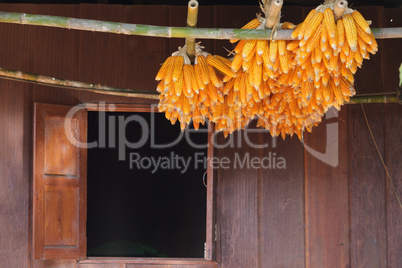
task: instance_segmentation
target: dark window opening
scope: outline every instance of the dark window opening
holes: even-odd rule
[[[206,167],[201,161],[207,157],[207,148],[198,149],[188,143],[184,137],[176,145],[163,149],[152,148],[150,135],[154,135],[155,144],[165,144],[175,140],[181,133],[179,124],[173,125],[160,113],[134,113],[112,112],[103,113],[106,119],[103,129],[99,112],[88,112],[88,142],[96,141],[100,146],[88,149],[87,220],[87,257],[170,257],[203,258],[206,235],[206,188],[203,183],[203,177]],[[151,126],[151,117],[154,117],[155,131],[150,132],[146,143],[138,148],[125,147],[125,160],[119,160],[122,155],[119,146],[119,117],[126,119],[134,115],[140,116]],[[124,133],[130,143],[139,142],[143,133],[140,123],[133,121],[126,125]],[[207,144],[207,127],[203,126],[203,131],[188,133],[193,144]],[[186,170],[183,163],[177,163],[175,158],[182,162],[190,160]],[[100,138],[100,133],[105,133],[104,139]]]

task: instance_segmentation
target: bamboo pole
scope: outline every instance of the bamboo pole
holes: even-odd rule
[[[190,0],[188,3],[187,25],[187,27],[194,28],[196,27],[198,16],[198,5],[199,7],[198,1],[194,0]],[[187,54],[192,62],[194,61],[195,55],[195,38],[186,38],[186,44]]]
[[[174,27],[158,26],[122,23],[63,17],[54,16],[36,15],[22,13],[0,12],[0,22],[27,25],[45,26],[88,31],[132,35],[173,38],[218,39],[269,39],[272,29],[235,29],[213,28],[196,28]],[[394,27],[392,28],[377,28],[371,29],[376,39],[402,38],[402,27]],[[276,40],[292,40],[291,36],[292,30],[286,30],[278,29],[277,32]]]
[[[371,95],[361,96],[357,95],[353,97],[350,98],[350,100],[349,104],[356,104],[375,103],[399,103],[397,94],[391,95],[383,94],[385,95]]]
[[[81,91],[85,91],[103,94],[119,96],[159,100],[158,92],[152,92],[142,91],[127,89],[117,88],[95,84],[88,83],[75,81],[66,80],[42,75],[27,73],[19,71],[0,68],[0,77],[6,79],[38,84],[55,87],[72,89]]]
[[[19,71],[0,68],[0,78],[1,78],[23,82],[34,83],[52,87],[67,88],[80,91],[85,91],[109,95],[149,99],[159,100],[158,92],[143,91],[117,88],[96,84],[60,79],[42,75],[27,73]],[[398,103],[398,97],[400,98],[399,94],[397,92],[393,93],[374,94],[358,95],[350,98],[350,102],[347,104],[372,103]]]

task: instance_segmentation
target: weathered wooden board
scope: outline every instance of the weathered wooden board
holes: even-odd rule
[[[328,121],[324,121],[317,127],[313,128],[313,133],[305,135],[305,144],[313,150],[322,154],[314,157],[306,148],[305,157],[305,204],[306,238],[306,267],[350,267],[349,258],[349,188],[348,163],[349,159],[348,144],[348,123],[347,108],[343,107],[339,115],[334,117],[334,113],[330,111],[327,114]]]

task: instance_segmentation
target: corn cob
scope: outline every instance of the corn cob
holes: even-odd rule
[[[356,29],[358,38],[361,39],[367,44],[371,45],[372,43],[371,36],[364,31],[360,26],[356,24]]]
[[[277,55],[278,47],[278,42],[274,41],[270,43],[269,58],[272,63],[275,63]]]
[[[292,38],[294,38],[298,37],[299,40],[303,38],[304,34],[304,33],[306,30],[310,25],[310,20],[312,20],[312,19],[317,12],[314,8],[313,10],[311,10],[303,22],[300,27],[300,29],[297,36],[294,35],[294,31],[292,34]]]
[[[308,40],[313,33],[314,33],[317,28],[321,23],[323,19],[324,16],[322,12],[316,12],[311,20],[309,27],[308,27],[304,33],[304,40]]]
[[[196,79],[198,84],[198,88],[201,90],[203,90],[205,87],[204,81],[203,80],[201,68],[199,64],[195,64],[194,66],[195,76],[196,74]]]
[[[160,69],[157,74],[155,78],[155,80],[160,81],[158,80],[162,80],[165,76],[168,68],[169,68],[170,64],[172,64],[172,59],[173,59],[170,55],[165,61]]]
[[[201,72],[202,78],[204,82],[205,85],[209,84],[210,80],[208,69],[207,67],[208,65],[206,61],[206,58],[202,55],[200,55],[196,57],[197,64],[199,64]]]
[[[356,10],[352,12],[352,16],[354,20],[354,22],[364,30],[367,34],[371,34],[371,31],[369,26],[364,18],[359,11]]]
[[[207,66],[210,79],[210,80],[215,87],[221,87],[222,85],[223,80],[222,82],[222,80],[217,74],[211,65],[209,65]]]
[[[176,82],[178,79],[180,75],[183,71],[184,58],[181,56],[176,56],[174,63],[172,78],[173,82]]]
[[[357,33],[356,26],[354,22],[353,18],[350,14],[346,14],[343,18],[343,26],[344,24],[346,38],[351,50],[354,52],[358,51],[357,50]]]
[[[345,42],[345,36],[344,27],[341,19],[337,21],[337,28],[338,44],[339,45],[338,49],[339,53],[341,51],[341,47],[343,47]]]
[[[251,53],[254,48],[255,48],[257,41],[258,40],[247,40],[243,48],[242,52],[242,56],[243,58],[247,58]]]
[[[216,57],[212,56],[214,55],[209,54],[207,57],[207,63],[223,73],[231,77],[235,77],[235,73],[223,62]]]

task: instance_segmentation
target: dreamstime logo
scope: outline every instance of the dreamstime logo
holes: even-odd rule
[[[99,122],[98,137],[97,141],[87,142],[80,141],[75,138],[72,127],[72,120],[79,110],[86,109],[83,105],[78,105],[74,107],[68,112],[65,122],[65,130],[66,136],[71,143],[80,148],[118,148],[118,157],[120,161],[126,160],[127,155],[130,157],[130,165],[132,165],[131,157],[140,160],[136,155],[128,154],[127,149],[135,150],[142,147],[146,144],[150,144],[151,148],[155,149],[172,148],[184,139],[191,148],[198,149],[204,149],[208,147],[208,142],[204,144],[198,144],[193,141],[190,134],[194,132],[200,132],[207,133],[209,130],[200,128],[199,130],[189,129],[180,133],[176,139],[166,143],[156,143],[156,133],[155,112],[150,112],[151,116],[149,122],[136,113],[128,116],[118,115],[109,115],[106,121],[106,112],[112,112],[116,110],[115,104],[106,104],[102,102],[98,104],[99,114]],[[218,144],[217,133],[210,134],[211,142],[216,149],[233,148],[241,148],[244,142],[248,147],[257,149],[270,147],[277,148],[277,137],[272,137],[270,144],[267,142],[260,144],[253,143],[250,134],[259,132],[268,133],[263,129],[254,129],[247,127],[242,131],[239,131],[237,135],[229,135],[222,144]],[[315,157],[321,161],[333,167],[338,166],[338,148],[339,144],[338,131],[338,121],[326,124],[326,147],[325,152],[321,153],[313,149],[304,143],[303,144],[306,150]],[[126,129],[129,124],[136,124],[136,127],[141,134],[140,138],[135,141],[130,141],[126,135]],[[338,117],[338,111],[332,107],[326,114],[327,119]],[[152,163],[148,166],[155,166],[163,160],[153,159],[143,160],[143,164]],[[157,106],[153,105],[150,111],[155,111]],[[264,168],[264,164],[256,165]],[[219,164],[216,168],[223,168]],[[268,160],[260,159],[263,162]]]

